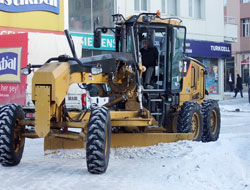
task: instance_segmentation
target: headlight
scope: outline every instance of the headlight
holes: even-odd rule
[[[29,75],[31,72],[31,68],[29,67],[25,67],[21,69],[21,73],[25,75]]]
[[[97,75],[101,73],[102,73],[102,68],[100,67],[93,67],[91,68],[91,72],[93,75]]]

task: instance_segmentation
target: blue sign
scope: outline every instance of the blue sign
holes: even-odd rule
[[[204,41],[186,40],[186,54],[191,57],[195,57],[214,58],[231,58],[232,55],[231,44],[214,42]]]
[[[59,5],[60,1],[58,0],[0,0],[0,10],[7,12],[19,12],[38,11],[45,11],[52,12],[58,14],[59,14]]]
[[[10,74],[17,75],[18,65],[18,55],[17,53],[9,52],[3,52],[5,53],[0,53],[0,75]]]
[[[82,37],[82,41],[83,43],[82,48],[87,49],[93,49],[106,50],[110,50],[114,51],[115,49],[115,40],[114,36],[112,36],[102,35],[101,42],[101,47],[99,48],[94,48],[93,44],[94,40],[93,34],[89,34],[75,33],[71,33],[72,36],[75,36]]]

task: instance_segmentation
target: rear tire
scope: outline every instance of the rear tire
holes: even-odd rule
[[[177,124],[177,132],[180,133],[194,133],[194,141],[200,141],[202,140],[203,130],[203,123],[201,111],[201,107],[198,103],[194,102],[185,102],[182,106],[180,111],[179,114]]]
[[[219,137],[221,121],[220,120],[220,109],[217,101],[213,100],[209,99],[211,100],[205,100],[202,104],[202,110],[204,127],[202,140],[203,142],[207,142],[216,141]]]
[[[86,153],[87,167],[89,172],[95,174],[100,174],[105,172],[108,166],[110,150],[111,130],[110,112],[109,111],[106,107],[94,107],[91,112],[88,129],[87,138],[86,149]]]
[[[1,106],[0,113],[0,161],[3,166],[14,166],[19,164],[21,160],[23,153],[25,141],[25,138],[21,136],[24,129],[24,128],[19,127],[17,124],[17,120],[22,119],[24,119],[24,113],[21,107],[15,104],[9,104],[2,107]]]

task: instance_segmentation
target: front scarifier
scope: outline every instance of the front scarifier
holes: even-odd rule
[[[88,171],[91,173],[96,174],[100,174],[105,172],[107,168],[109,160],[110,149],[111,129],[110,113],[108,109],[105,107],[96,107],[96,106],[92,108],[90,117],[89,122],[87,135],[86,150],[86,155]]]
[[[0,161],[3,166],[13,166],[18,165],[22,157],[23,152],[24,148],[25,138],[21,136],[24,129],[23,127],[17,125],[17,120],[22,119],[24,119],[24,113],[21,107],[15,104],[10,104],[5,106],[0,109],[0,126],[1,124],[0,133]]]

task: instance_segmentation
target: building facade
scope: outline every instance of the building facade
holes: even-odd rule
[[[159,9],[162,17],[176,16],[182,19],[184,24],[187,28],[187,55],[195,58],[202,62],[206,66],[208,73],[206,87],[210,94],[211,98],[222,99],[224,95],[224,65],[227,59],[231,59],[231,42],[234,42],[237,38],[237,24],[224,24],[224,17],[223,8],[224,6],[223,1],[213,0],[125,0],[109,0],[105,1],[97,0],[74,0],[72,1],[68,1],[69,11],[68,26],[73,35],[82,36],[83,40],[83,56],[96,55],[102,53],[107,53],[107,51],[114,49],[113,43],[114,37],[107,35],[103,36],[101,48],[97,50],[93,48],[93,37],[92,33],[94,25],[94,21],[96,17],[100,17],[100,25],[105,26],[112,26],[112,21],[110,15],[117,13],[123,14],[125,17],[143,12],[157,12]],[[80,22],[81,22],[77,24],[74,22]]]
[[[225,4],[224,11],[225,17],[229,22],[233,20],[233,22],[237,23],[238,27],[238,37],[237,35],[238,40],[235,44],[234,42],[232,46],[232,52],[233,58],[230,62],[229,60],[229,65],[227,65],[227,70],[226,75],[227,75],[233,66],[235,73],[234,77],[236,74],[240,74],[242,76],[243,82],[245,82],[250,72],[250,61],[249,63],[250,55],[250,4],[250,0],[241,0],[237,1],[233,0],[226,0],[224,6]]]
[[[107,53],[115,49],[114,44],[114,38],[111,32],[102,35],[101,48],[97,49],[93,48],[93,29],[96,24],[95,20],[99,16],[99,26],[113,27],[113,24],[111,15],[117,13],[123,14],[125,17],[143,12],[153,12],[160,11],[162,17],[180,17],[183,21],[183,25],[187,27],[187,36],[186,51],[187,55],[195,58],[202,62],[206,67],[208,72],[206,87],[210,93],[211,98],[222,99],[224,92],[224,67],[225,59],[231,58],[231,47],[230,43],[235,36],[235,31],[226,32],[226,25],[224,24],[223,1],[213,0],[121,0],[48,0],[43,2],[53,10],[30,10],[30,7],[25,10],[18,9],[7,13],[5,9],[10,10],[9,7],[13,5],[13,8],[18,7],[28,7],[29,4],[39,4],[38,1],[6,1],[0,2],[0,14],[5,15],[6,19],[0,21],[0,31],[2,34],[19,32],[33,32],[31,31],[63,34],[63,29],[69,29],[72,35],[81,38],[82,44],[82,57],[90,56]],[[18,6],[26,3],[27,6]],[[28,22],[20,22],[25,19]],[[15,23],[10,26],[9,23]],[[20,17],[20,11],[22,16]]]

